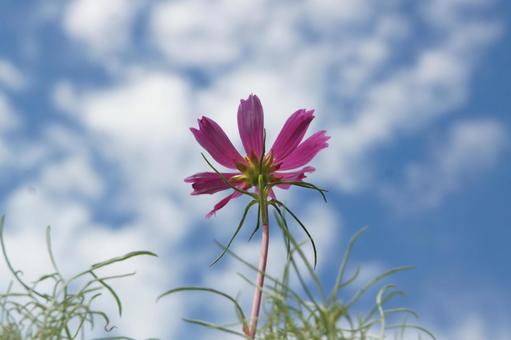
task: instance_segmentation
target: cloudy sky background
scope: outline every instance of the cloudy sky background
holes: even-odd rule
[[[243,202],[234,202],[209,221],[203,217],[220,197],[191,197],[183,178],[206,168],[189,128],[204,113],[220,122],[235,144],[240,147],[235,116],[239,100],[254,92],[262,99],[270,144],[289,114],[300,108],[316,108],[313,130],[326,129],[331,137],[330,147],[313,163],[317,170],[309,180],[330,190],[328,205],[315,195],[296,189],[280,196],[299,211],[319,245],[319,275],[329,284],[348,238],[363,225],[370,226],[354,254],[353,264],[366,268],[364,278],[405,263],[418,267],[393,279],[409,295],[403,303],[419,312],[422,323],[443,339],[482,340],[508,338],[511,331],[509,248],[511,210],[510,115],[511,5],[505,0],[439,0],[416,2],[402,0],[222,1],[53,0],[42,2],[2,2],[0,10],[0,214],[6,214],[6,241],[13,263],[33,278],[50,269],[44,246],[45,226],[52,224],[56,256],[68,275],[88,264],[138,248],[158,252],[159,259],[138,259],[115,270],[137,270],[138,275],[117,286],[125,303],[125,317],[116,320],[117,333],[142,338],[182,339],[194,333],[199,339],[213,336],[181,322],[181,317],[213,314],[220,321],[232,321],[231,309],[213,298],[206,306],[203,296],[179,295],[154,304],[154,298],[166,289],[191,284],[214,286],[235,294],[239,291],[247,310],[252,290],[234,275],[245,268],[229,259],[210,269],[207,265],[217,252],[213,239],[226,240],[237,223]],[[251,261],[258,257],[258,239],[246,244],[249,227],[235,244],[235,250]],[[270,272],[277,273],[285,256],[278,234],[270,249]],[[4,263],[0,263],[0,286],[5,288],[9,280]],[[113,302],[106,297],[100,303],[113,310]]]

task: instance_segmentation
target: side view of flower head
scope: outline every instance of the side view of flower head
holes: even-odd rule
[[[237,113],[238,127],[241,139],[246,155],[242,156],[234,146],[220,126],[213,120],[207,117],[203,117],[198,120],[198,129],[190,128],[193,134],[198,142],[218,163],[227,168],[235,170],[234,172],[224,172],[219,174],[215,172],[201,172],[186,178],[185,182],[192,184],[193,190],[192,195],[211,194],[230,189],[237,189],[217,203],[207,216],[210,217],[226,205],[229,201],[242,195],[243,191],[253,188],[256,195],[261,194],[259,187],[269,188],[265,194],[275,199],[274,186],[283,189],[289,189],[289,182],[301,182],[307,174],[316,170],[312,167],[307,165],[320,151],[328,146],[328,137],[325,131],[319,131],[304,140],[305,135],[314,117],[314,110],[299,109],[288,118],[271,148],[266,152],[263,108],[258,97],[252,94],[245,100],[241,100]]]
[[[193,190],[192,195],[211,194],[221,191],[232,189],[233,191],[216,204],[206,217],[210,217],[225,206],[229,201],[244,194],[253,198],[246,207],[239,224],[229,242],[220,255],[212,264],[216,263],[226,252],[242,227],[248,212],[252,206],[258,205],[257,225],[251,235],[251,238],[262,224],[261,250],[250,321],[242,318],[243,332],[250,340],[255,338],[260,311],[268,253],[269,237],[269,224],[268,207],[272,206],[277,214],[283,218],[284,210],[294,217],[310,239],[314,253],[314,265],[317,261],[317,251],[311,236],[303,224],[288,207],[277,199],[273,188],[289,189],[292,185],[318,190],[325,200],[324,190],[318,188],[312,184],[303,181],[307,173],[314,172],[314,168],[307,165],[320,151],[328,146],[327,142],[329,138],[324,131],[320,131],[303,140],[308,128],[314,117],[314,110],[299,109],[288,118],[271,148],[267,152],[263,109],[259,98],[252,94],[245,100],[241,100],[237,115],[239,134],[247,155],[241,156],[220,126],[210,118],[204,117],[198,120],[199,128],[190,128],[199,144],[221,165],[236,171],[221,173],[202,155],[214,172],[202,172],[186,178],[185,182],[192,183]],[[290,250],[290,241],[287,237],[288,254]],[[285,239],[288,232],[283,230]]]

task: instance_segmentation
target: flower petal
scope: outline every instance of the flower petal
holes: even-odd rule
[[[246,162],[235,148],[221,127],[214,121],[206,117],[203,117],[198,120],[199,129],[192,128],[190,129],[201,146],[208,151],[211,156],[220,164],[228,168],[237,169],[236,164]]]
[[[289,182],[297,182],[302,181],[305,177],[306,179],[306,173],[310,173],[315,171],[315,167],[308,166],[296,171],[283,173],[281,172],[276,172],[272,175],[278,178],[282,181]],[[288,184],[279,184],[276,186],[283,189],[287,189],[291,186]]]
[[[191,194],[193,195],[208,194],[213,194],[220,191],[226,190],[230,188],[218,174],[213,172],[203,172],[192,175],[184,180],[187,183],[191,183],[194,190]],[[221,173],[232,185],[235,182],[230,180],[233,176],[239,175],[239,173]]]
[[[264,121],[263,110],[259,98],[255,95],[250,95],[246,101],[242,99],[238,109],[238,126],[241,139],[247,154],[258,159],[262,156],[264,139],[263,137]]]
[[[237,191],[233,191],[233,192],[224,198],[216,204],[215,203],[214,209],[209,212],[206,216],[208,218],[212,217],[216,212],[224,207],[230,200],[238,197],[242,195],[241,193]]]
[[[293,151],[295,150],[302,140],[311,122],[314,118],[314,110],[309,110],[301,109],[292,114],[285,123],[273,145],[271,151],[273,156],[274,162],[278,162],[283,159]]]
[[[327,141],[331,138],[326,135],[326,131],[319,131],[311,136],[303,142],[291,153],[283,160],[278,169],[281,170],[288,170],[297,168],[305,165],[313,159],[317,154],[321,150],[329,146],[328,145]]]

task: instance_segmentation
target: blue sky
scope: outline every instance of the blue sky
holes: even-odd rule
[[[140,338],[156,336],[178,340],[193,330],[180,319],[203,309],[202,299],[182,295],[153,306],[154,297],[166,289],[187,284],[216,285],[234,294],[240,290],[247,306],[252,291],[232,277],[243,268],[229,259],[212,269],[207,266],[216,253],[213,239],[226,240],[237,222],[243,202],[235,202],[208,221],[203,217],[220,197],[192,197],[183,177],[205,169],[198,147],[188,129],[204,113],[221,123],[235,144],[240,146],[235,120],[238,101],[253,92],[262,99],[270,143],[289,114],[300,108],[315,108],[317,114],[311,130],[326,129],[332,137],[330,147],[312,164],[318,169],[309,180],[329,189],[329,204],[323,204],[318,197],[296,189],[280,196],[302,213],[319,245],[319,275],[327,282],[348,238],[363,225],[370,225],[354,254],[353,264],[365,267],[368,276],[393,267],[411,263],[416,269],[392,280],[409,293],[405,303],[419,312],[422,323],[444,339],[505,339],[511,331],[509,250],[511,185],[510,141],[511,69],[510,3],[502,0],[441,0],[426,2],[359,0],[280,1],[135,1],[54,0],[42,2],[3,2],[0,7],[0,214],[7,214],[7,238],[14,263],[35,277],[49,266],[44,256],[44,227],[52,224],[57,254],[65,271],[137,248],[156,250],[159,261],[141,260],[121,269],[136,267],[139,275],[118,288],[127,300],[125,317],[117,322],[120,332]],[[258,252],[258,242],[245,243],[245,234],[236,243],[235,250],[254,262]],[[282,246],[278,236],[270,251],[270,272],[276,273],[282,264]],[[230,310],[222,309],[214,314],[230,321]],[[0,264],[1,286],[6,285],[6,269]]]

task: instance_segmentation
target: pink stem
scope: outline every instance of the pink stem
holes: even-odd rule
[[[256,332],[260,309],[262,296],[262,290],[264,283],[268,252],[269,244],[269,228],[268,221],[265,221],[266,223],[263,222],[262,228],[261,251],[259,261],[258,272],[256,280],[256,288],[254,293],[250,325],[248,335],[249,339],[255,339]]]

